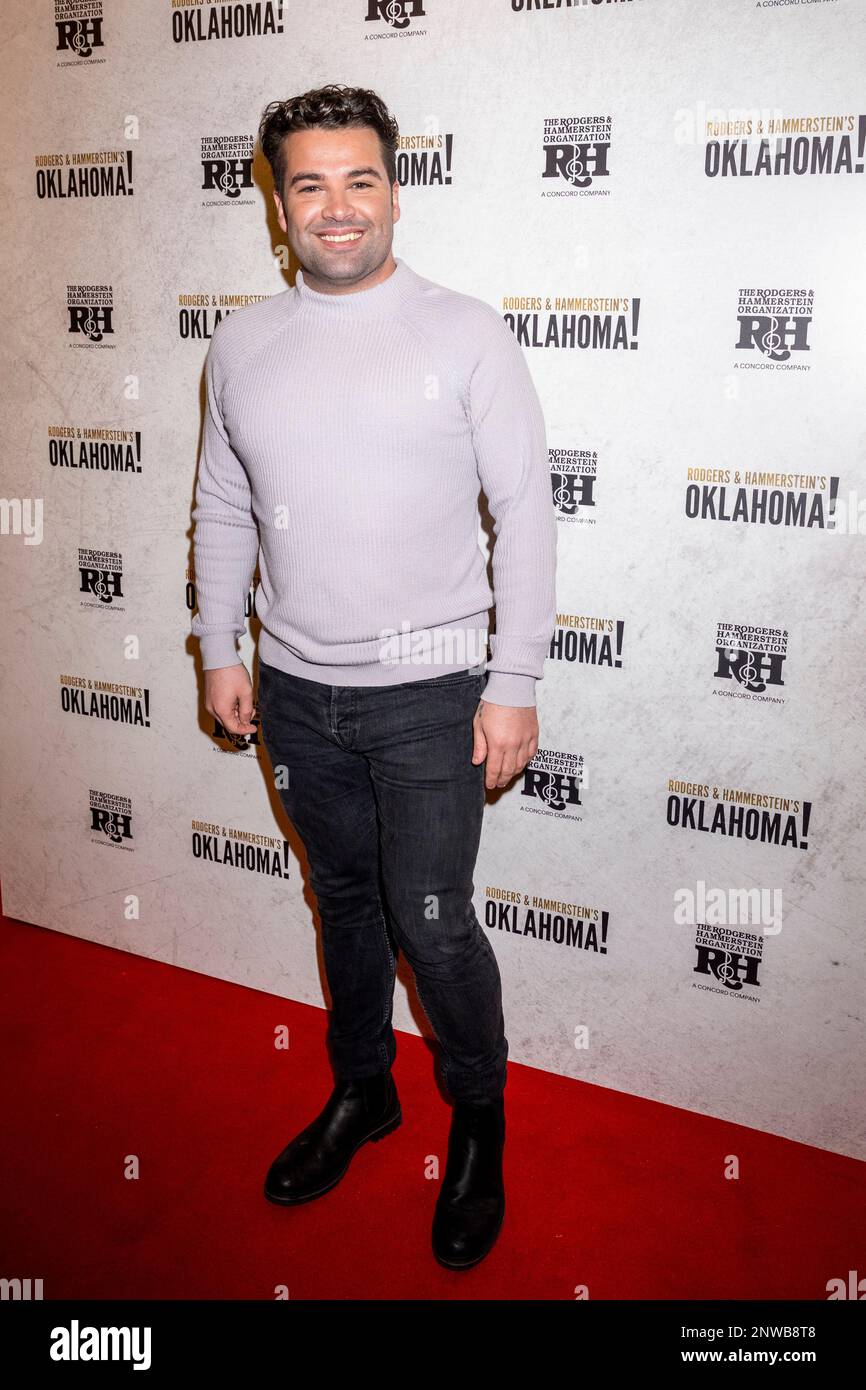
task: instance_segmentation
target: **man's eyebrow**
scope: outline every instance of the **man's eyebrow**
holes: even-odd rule
[[[289,188],[301,181],[323,181],[327,176],[320,172],[301,172],[292,176],[288,183]],[[371,166],[352,169],[346,172],[344,176],[347,180],[363,175],[371,176],[381,181],[381,176],[378,170]]]

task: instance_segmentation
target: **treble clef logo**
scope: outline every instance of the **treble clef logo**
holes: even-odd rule
[[[548,780],[541,793],[542,799],[549,805],[558,800],[558,792],[554,782],[553,776],[549,775]]]
[[[743,653],[745,659],[738,670],[738,677],[742,683],[752,683],[758,681],[758,671],[755,661],[755,655],[754,651],[747,651]]]
[[[717,977],[730,988],[737,988],[739,983],[736,978],[736,970],[733,961],[732,953],[726,952],[723,961],[717,968]]]
[[[778,350],[782,345],[782,337],[778,330],[779,325],[778,316],[773,316],[770,320],[770,324],[766,332],[762,337],[760,341],[761,350],[767,353],[771,353]]]

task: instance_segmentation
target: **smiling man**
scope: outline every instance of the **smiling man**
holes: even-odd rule
[[[536,688],[555,627],[555,527],[543,414],[522,350],[492,305],[424,278],[391,251],[398,217],[397,125],[375,92],[332,85],[266,107],[258,134],[274,176],[276,214],[300,266],[294,287],[221,320],[206,361],[207,405],[193,520],[198,611],[192,625],[201,647],[206,706],[235,740],[256,730],[251,680],[237,653],[249,587],[258,558],[259,727],[284,809],[305,846],[317,900],[331,1005],[328,1034],[336,1082],[322,1112],[274,1158],[264,1184],[268,1200],[289,1206],[321,1196],[340,1181],[359,1147],[396,1129],[403,1117],[391,1071],[397,1050],[391,1019],[397,953],[402,949],[414,972],[418,993],[440,1045],[443,1079],[453,1102],[446,1169],[434,1212],[433,1253],[455,1270],[475,1264],[492,1249],[504,1216],[504,1095],[508,1054],[497,960],[471,901],[486,789],[507,787],[537,750]],[[482,488],[494,521],[493,590],[477,532]],[[497,617],[487,654],[490,601]]]

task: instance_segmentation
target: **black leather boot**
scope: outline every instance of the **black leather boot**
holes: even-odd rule
[[[282,1205],[294,1205],[319,1197],[335,1186],[345,1174],[355,1152],[368,1140],[377,1142],[400,1125],[403,1115],[391,1071],[361,1080],[338,1080],[322,1112],[282,1150],[272,1164],[265,1179],[264,1194],[269,1201]]]
[[[446,1170],[435,1208],[432,1232],[433,1253],[440,1263],[451,1269],[464,1269],[477,1263],[487,1255],[497,1239],[504,1218],[505,1202],[502,1163],[505,1135],[504,1097],[485,1102],[455,1102],[450,1129]]]

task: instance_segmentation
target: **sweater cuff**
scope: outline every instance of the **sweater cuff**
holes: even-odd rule
[[[489,671],[487,682],[481,696],[482,700],[495,704],[518,707],[532,707],[536,705],[536,677],[527,675],[494,671]]]
[[[236,646],[236,639],[234,633],[217,633],[200,636],[199,640],[202,659],[202,665],[204,670],[223,668],[241,663]]]

